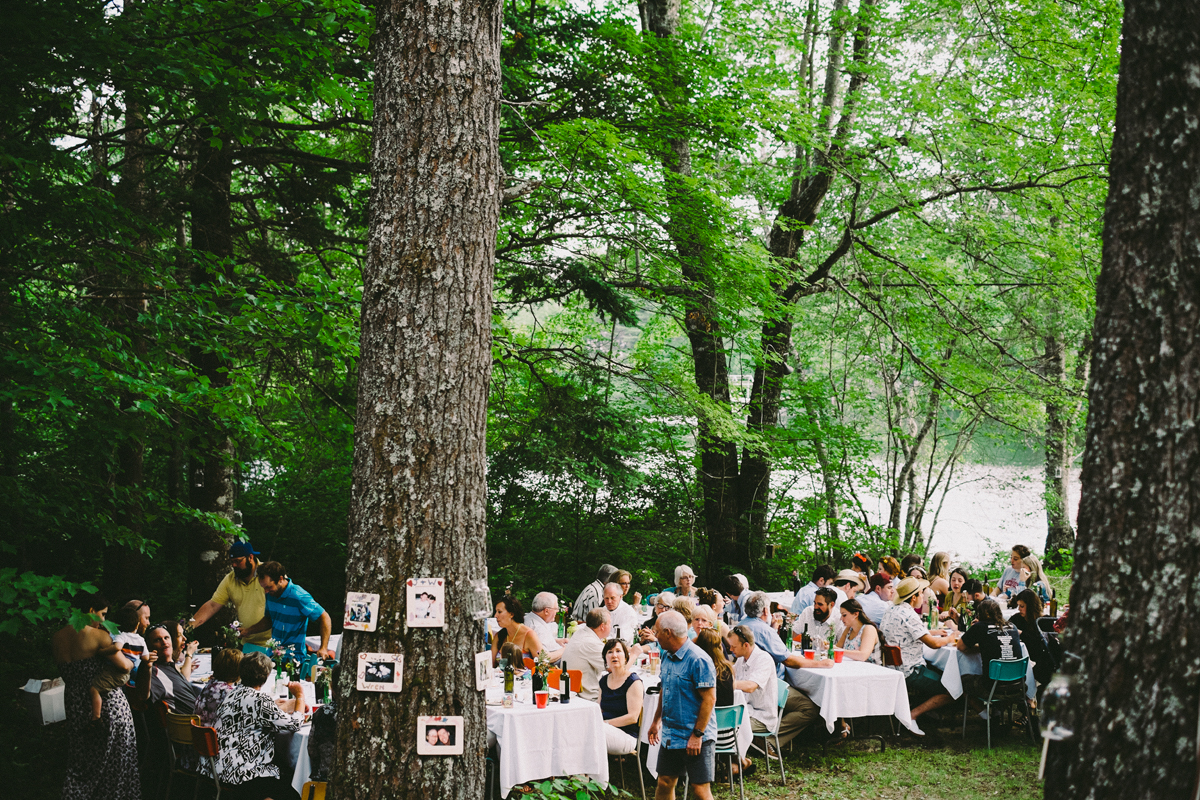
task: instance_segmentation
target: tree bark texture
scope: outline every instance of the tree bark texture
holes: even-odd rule
[[[201,129],[196,141],[196,171],[193,179],[192,218],[192,284],[199,288],[215,285],[221,273],[231,280],[233,275],[229,265],[233,252],[231,201],[232,170],[231,143],[226,135],[206,127]],[[228,433],[214,418],[197,420],[198,433],[193,441],[189,477],[189,502],[196,510],[216,514],[232,520],[235,497],[233,443]],[[207,600],[229,568],[225,557],[229,546],[220,529],[203,521],[189,523],[188,550],[189,577],[189,603],[196,606]],[[227,359],[221,352],[200,345],[192,348],[192,362],[207,380],[211,392],[218,393],[230,384]],[[214,118],[220,119],[227,110],[227,101],[205,97],[199,105]]]
[[[1073,550],[1075,533],[1071,523],[1068,498],[1069,476],[1071,461],[1071,439],[1075,418],[1068,399],[1058,392],[1047,399],[1045,406],[1046,418],[1044,437],[1044,464],[1043,493],[1048,529],[1044,552],[1046,560],[1049,564],[1061,563],[1060,550]],[[1066,353],[1065,344],[1059,335],[1045,336],[1044,374],[1058,386],[1067,388]]]
[[[485,581],[486,407],[490,377],[493,262],[502,186],[498,147],[500,83],[500,3],[496,0],[390,0],[377,5],[371,212],[361,317],[361,346],[346,588],[381,595],[378,629],[372,633],[347,632],[343,644],[343,671],[333,789],[338,800],[390,798],[483,798],[486,736],[484,696],[475,689],[473,655],[484,646],[484,622],[473,618],[472,581]],[[437,577],[446,579],[446,627],[406,628],[406,578]],[[458,758],[417,756],[417,716],[463,716],[465,754]],[[403,653],[402,693],[358,693],[353,666],[360,652]]]
[[[1093,339],[1094,349],[1070,627],[1065,646],[1081,658],[1069,705],[1076,746],[1055,753],[1054,771],[1063,778],[1046,784],[1047,798],[1192,798],[1197,774],[1197,702],[1200,697],[1200,618],[1195,600],[1200,594],[1200,320],[1200,5],[1190,0],[1130,0],[1125,5],[1116,120]]]

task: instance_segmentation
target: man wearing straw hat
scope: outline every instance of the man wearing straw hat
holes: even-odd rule
[[[906,686],[911,697],[921,700],[920,704],[913,709],[911,714],[913,721],[924,713],[952,702],[951,697],[941,683],[941,674],[927,665],[924,658],[922,644],[935,649],[955,643],[954,632],[942,630],[927,630],[923,621],[914,608],[929,584],[925,580],[909,577],[899,582],[892,607],[884,615],[880,628],[885,641],[900,648],[903,663],[898,667],[905,675]]]

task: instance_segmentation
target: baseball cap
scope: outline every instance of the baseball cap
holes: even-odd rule
[[[239,558],[247,556],[256,556],[261,554],[254,550],[249,542],[236,541],[232,544],[229,551],[229,558]]]

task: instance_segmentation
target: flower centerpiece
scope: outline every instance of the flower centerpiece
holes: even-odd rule
[[[239,649],[241,645],[240,628],[239,622],[235,620],[229,625],[221,628],[217,633],[217,643],[219,647]]]
[[[537,655],[534,660],[534,665],[532,679],[533,692],[541,691],[545,688],[548,677],[553,665],[548,656],[547,651],[543,649]]]
[[[265,645],[270,652],[277,670],[286,674],[289,681],[294,680],[300,669],[300,665],[296,659],[294,650],[273,637]]]

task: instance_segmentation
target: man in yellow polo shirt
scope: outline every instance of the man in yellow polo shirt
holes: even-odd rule
[[[256,571],[259,564],[256,556],[261,554],[254,550],[249,542],[235,542],[230,546],[229,557],[232,568],[220,583],[211,599],[198,609],[195,615],[188,623],[193,627],[200,627],[224,606],[231,605],[235,608],[239,623],[243,629],[251,627],[262,620],[265,615],[265,593],[256,576]],[[269,653],[265,646],[272,633],[268,630],[245,637],[242,651],[249,652],[256,651]]]

